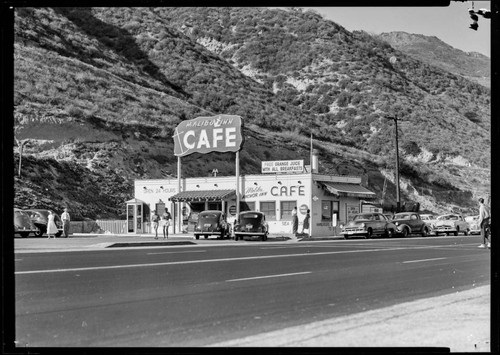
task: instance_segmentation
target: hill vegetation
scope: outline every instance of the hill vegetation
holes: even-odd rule
[[[252,8],[17,8],[15,22],[14,75],[15,131],[18,142],[25,141],[22,175],[15,179],[15,205],[22,207],[49,207],[57,210],[69,203],[78,218],[110,218],[123,216],[125,201],[133,197],[133,179],[172,177],[177,173],[171,134],[180,121],[203,115],[223,113],[239,115],[244,119],[246,141],[241,156],[242,173],[258,173],[261,160],[303,159],[308,164],[310,134],[315,138],[315,148],[320,149],[320,168],[323,173],[364,175],[369,187],[381,197],[384,180],[390,181],[385,201],[394,202],[394,125],[386,116],[398,116],[403,197],[436,212],[454,207],[468,208],[473,206],[472,197],[489,194],[490,140],[490,89],[391,47],[386,41],[363,32],[352,33],[312,11]],[[183,176],[202,176],[215,167],[223,175],[234,174],[233,156],[225,154],[191,155],[183,159]]]

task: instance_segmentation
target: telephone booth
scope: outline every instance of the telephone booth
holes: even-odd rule
[[[135,199],[127,201],[127,233],[140,234],[145,233],[144,226],[144,206],[145,202],[141,200],[133,198]]]

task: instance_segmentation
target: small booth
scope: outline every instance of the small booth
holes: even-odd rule
[[[144,208],[145,202],[136,198],[133,199],[126,202],[127,206],[127,233],[136,234],[141,234],[145,232],[144,225]]]

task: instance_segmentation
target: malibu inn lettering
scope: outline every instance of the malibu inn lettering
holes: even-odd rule
[[[302,161],[288,161],[281,164],[277,162],[262,162],[262,174],[240,176],[239,182],[240,204],[240,211],[255,210],[265,213],[271,234],[290,234],[292,230],[292,210],[296,206],[298,211],[300,232],[307,209],[311,209],[311,225],[310,234],[315,237],[337,235],[340,231],[340,224],[345,223],[352,215],[361,211],[363,201],[376,198],[375,194],[361,185],[362,177],[318,174],[315,168],[304,167]],[[237,213],[236,202],[237,184],[234,176],[225,177],[212,176],[208,177],[182,178],[180,192],[178,186],[178,179],[135,180],[135,200],[145,204],[143,211],[157,210],[161,214],[165,207],[174,212],[175,225],[170,227],[172,232],[178,233],[181,228],[186,232],[191,232],[191,221],[203,210],[215,209],[224,211],[228,217],[228,222],[234,222]],[[274,167],[291,167],[300,166],[300,169],[292,168],[270,174]],[[149,216],[147,212],[144,216],[144,222],[148,222]]]

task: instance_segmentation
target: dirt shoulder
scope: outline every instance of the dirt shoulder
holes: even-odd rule
[[[451,352],[490,352],[490,286],[481,286],[476,288],[451,294],[404,303],[393,306],[342,317],[316,322],[211,345],[218,347],[345,347],[442,347],[449,348]]]

